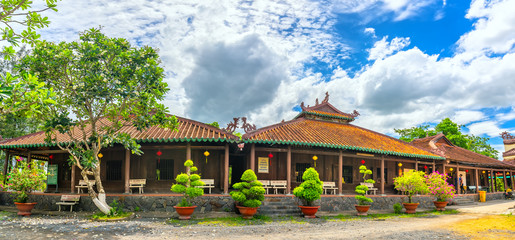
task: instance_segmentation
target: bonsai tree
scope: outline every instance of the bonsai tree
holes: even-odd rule
[[[411,171],[406,172],[402,175],[398,177],[394,178],[394,184],[396,189],[400,191],[406,192],[408,196],[408,203],[412,203],[412,196],[417,193],[427,193],[428,189],[426,184],[425,173],[420,171],[409,170]]]
[[[451,185],[446,181],[448,177],[446,174],[441,174],[437,171],[426,176],[426,183],[428,188],[429,194],[434,196],[438,202],[445,202],[453,198],[456,192],[453,185]]]
[[[13,167],[7,177],[7,187],[15,191],[16,197],[14,201],[18,203],[26,203],[28,199],[28,195],[33,191],[37,190],[41,191],[46,188],[46,174],[43,169],[42,169],[33,162],[29,164],[24,161],[19,157],[16,157],[17,163],[15,167]]]
[[[308,168],[304,173],[302,177],[303,181],[300,185],[293,190],[293,194],[297,197],[303,201],[304,206],[314,206],[314,200],[320,199],[320,195],[321,195],[323,191],[323,187],[322,186],[324,182],[320,181],[318,172],[313,168]]]
[[[368,191],[368,187],[365,185],[360,185],[356,186],[355,191],[358,195],[354,196],[358,201],[358,205],[370,205],[367,203],[372,203],[373,201],[372,199],[365,196],[367,191]],[[359,172],[363,174],[363,179],[365,183],[375,183],[375,181],[371,179],[367,179],[367,176],[372,174],[372,171],[368,169],[365,165],[361,165],[359,168]]]
[[[237,189],[230,192],[232,199],[242,206],[250,208],[255,208],[259,207],[264,199],[265,190],[262,186],[261,182],[257,181],[257,177],[254,172],[250,168],[243,173],[241,179],[243,182],[234,183],[233,188]]]
[[[200,181],[200,176],[197,174],[193,174],[199,169],[194,166],[192,160],[188,160],[183,164],[186,168],[186,173],[182,173],[176,176],[176,182],[178,183],[172,185],[171,190],[172,192],[181,193],[184,195],[181,201],[177,206],[180,207],[192,207],[192,202],[195,198],[204,195],[204,188],[199,188],[196,186],[204,186],[204,182]]]

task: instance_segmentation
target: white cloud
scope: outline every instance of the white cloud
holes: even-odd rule
[[[459,48],[463,51],[473,55],[480,54],[484,51],[488,53],[505,53],[513,51],[515,42],[515,16],[514,12],[515,6],[515,1],[510,0],[496,1],[474,0],[466,16],[468,18],[476,21],[474,24],[474,30],[462,36],[458,42]]]
[[[409,37],[405,38],[402,38],[396,37],[389,42],[387,40],[388,36],[384,37],[380,40],[375,42],[373,48],[369,49],[369,55],[368,60],[373,60],[382,59],[404,48],[410,44],[410,40]]]
[[[367,27],[369,28],[365,28],[364,30],[364,34],[365,33],[370,35],[374,38],[378,37],[375,35],[375,29],[373,28]]]
[[[371,20],[375,17],[391,13],[395,14],[393,20],[398,21],[404,20],[412,17],[417,15],[420,11],[422,9],[435,3],[440,1],[434,0],[421,0],[417,1],[403,0],[333,0],[334,10],[338,12],[345,13],[359,13],[366,14],[370,16],[369,20]]]
[[[485,114],[480,111],[467,110],[463,110],[455,113],[455,114],[451,119],[456,123],[460,125],[464,125],[473,122],[483,120],[486,118]]]
[[[470,133],[477,136],[480,135],[487,135],[491,137],[498,137],[501,132],[505,131],[505,130],[498,127],[495,121],[482,121],[484,122],[474,123],[469,125],[468,128]]]

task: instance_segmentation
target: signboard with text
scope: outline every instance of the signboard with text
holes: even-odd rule
[[[265,157],[259,157],[258,160],[258,173],[269,173],[269,158]]]

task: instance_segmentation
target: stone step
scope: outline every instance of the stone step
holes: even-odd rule
[[[301,215],[302,214],[299,208],[298,207],[295,209],[261,209],[261,207],[258,211],[259,214],[266,215],[282,216],[286,216]]]

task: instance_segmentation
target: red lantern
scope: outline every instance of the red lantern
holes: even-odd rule
[[[271,153],[269,153],[268,156],[270,159],[273,158],[273,154]]]
[[[361,164],[365,164],[365,160],[361,160]]]
[[[424,169],[428,169],[427,164],[426,166],[425,164]]]
[[[470,171],[467,169],[464,171],[467,173]]]
[[[159,149],[157,153],[156,152],[157,156],[161,156],[162,154],[162,153]]]
[[[52,160],[53,160],[54,156],[53,155],[49,155],[49,159]]]

